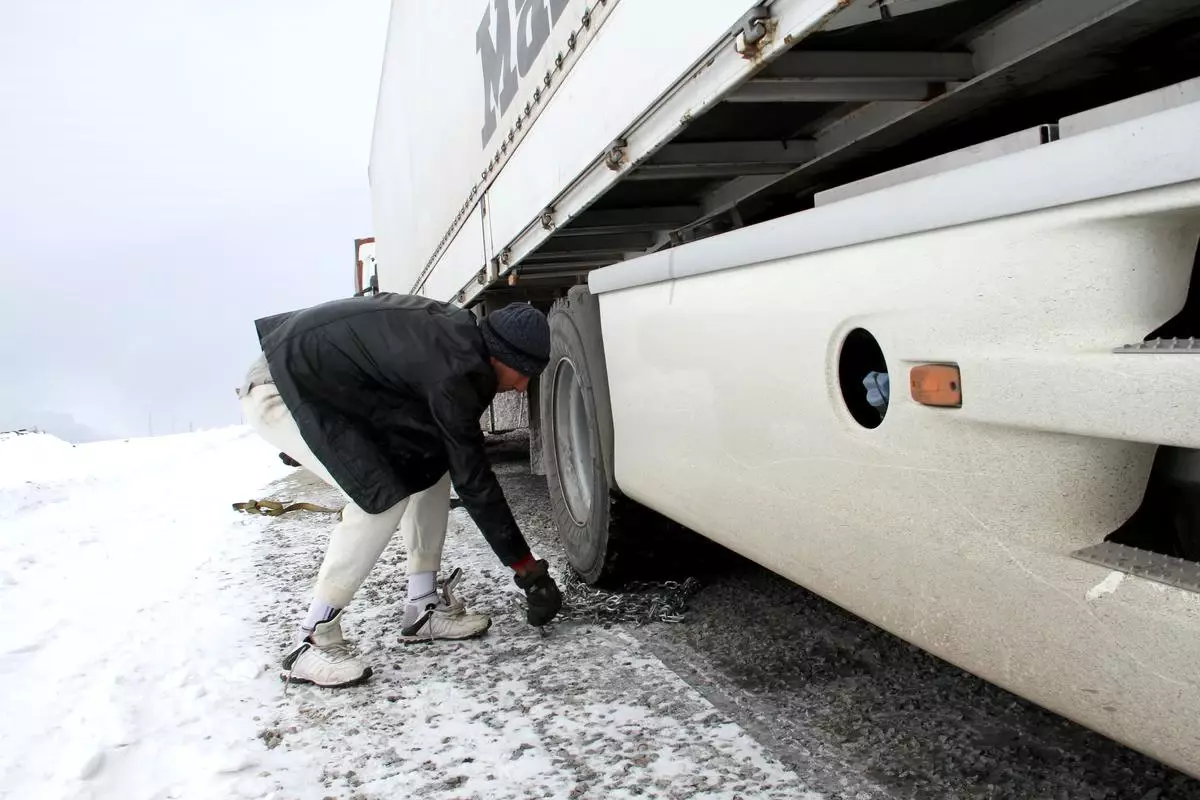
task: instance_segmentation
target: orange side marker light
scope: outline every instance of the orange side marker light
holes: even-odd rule
[[[910,376],[911,397],[918,403],[935,407],[961,407],[962,401],[961,379],[959,369],[956,365],[922,365],[911,368]]]

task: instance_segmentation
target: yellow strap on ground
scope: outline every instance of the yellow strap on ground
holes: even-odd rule
[[[246,513],[270,516],[278,516],[297,511],[306,511],[338,515],[340,519],[343,509],[334,509],[306,502],[296,502],[288,504],[272,500],[252,500],[231,504],[234,510]]]

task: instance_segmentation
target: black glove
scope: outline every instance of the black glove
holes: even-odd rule
[[[522,575],[514,575],[514,580],[518,587],[525,591],[527,599],[527,622],[534,626],[543,626],[551,621],[561,608],[562,604],[561,594],[555,582],[548,572],[548,561],[539,559],[534,568]]]

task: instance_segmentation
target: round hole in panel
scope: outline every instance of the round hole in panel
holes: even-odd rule
[[[848,333],[842,344],[839,356],[838,373],[841,394],[847,409],[855,420],[864,427],[871,429],[878,427],[886,416],[890,394],[890,383],[886,362],[882,351],[875,337],[864,328],[856,328]]]

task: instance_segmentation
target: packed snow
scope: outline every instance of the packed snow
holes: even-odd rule
[[[815,798],[788,769],[620,629],[559,623],[545,636],[524,624],[509,572],[497,563],[463,510],[453,511],[445,565],[466,570],[461,592],[475,609],[494,615],[493,629],[481,641],[402,646],[397,639],[404,594],[404,552],[397,535],[347,615],[346,629],[375,668],[373,680],[358,688],[330,691],[281,683],[278,662],[303,606],[333,519],[309,512],[275,519],[237,514],[230,503],[267,497],[338,505],[339,497],[306,472],[284,467],[275,452],[242,427],[188,435],[72,446],[44,434],[0,437],[0,601],[7,611],[0,658],[0,798],[175,798],[620,797]]]

